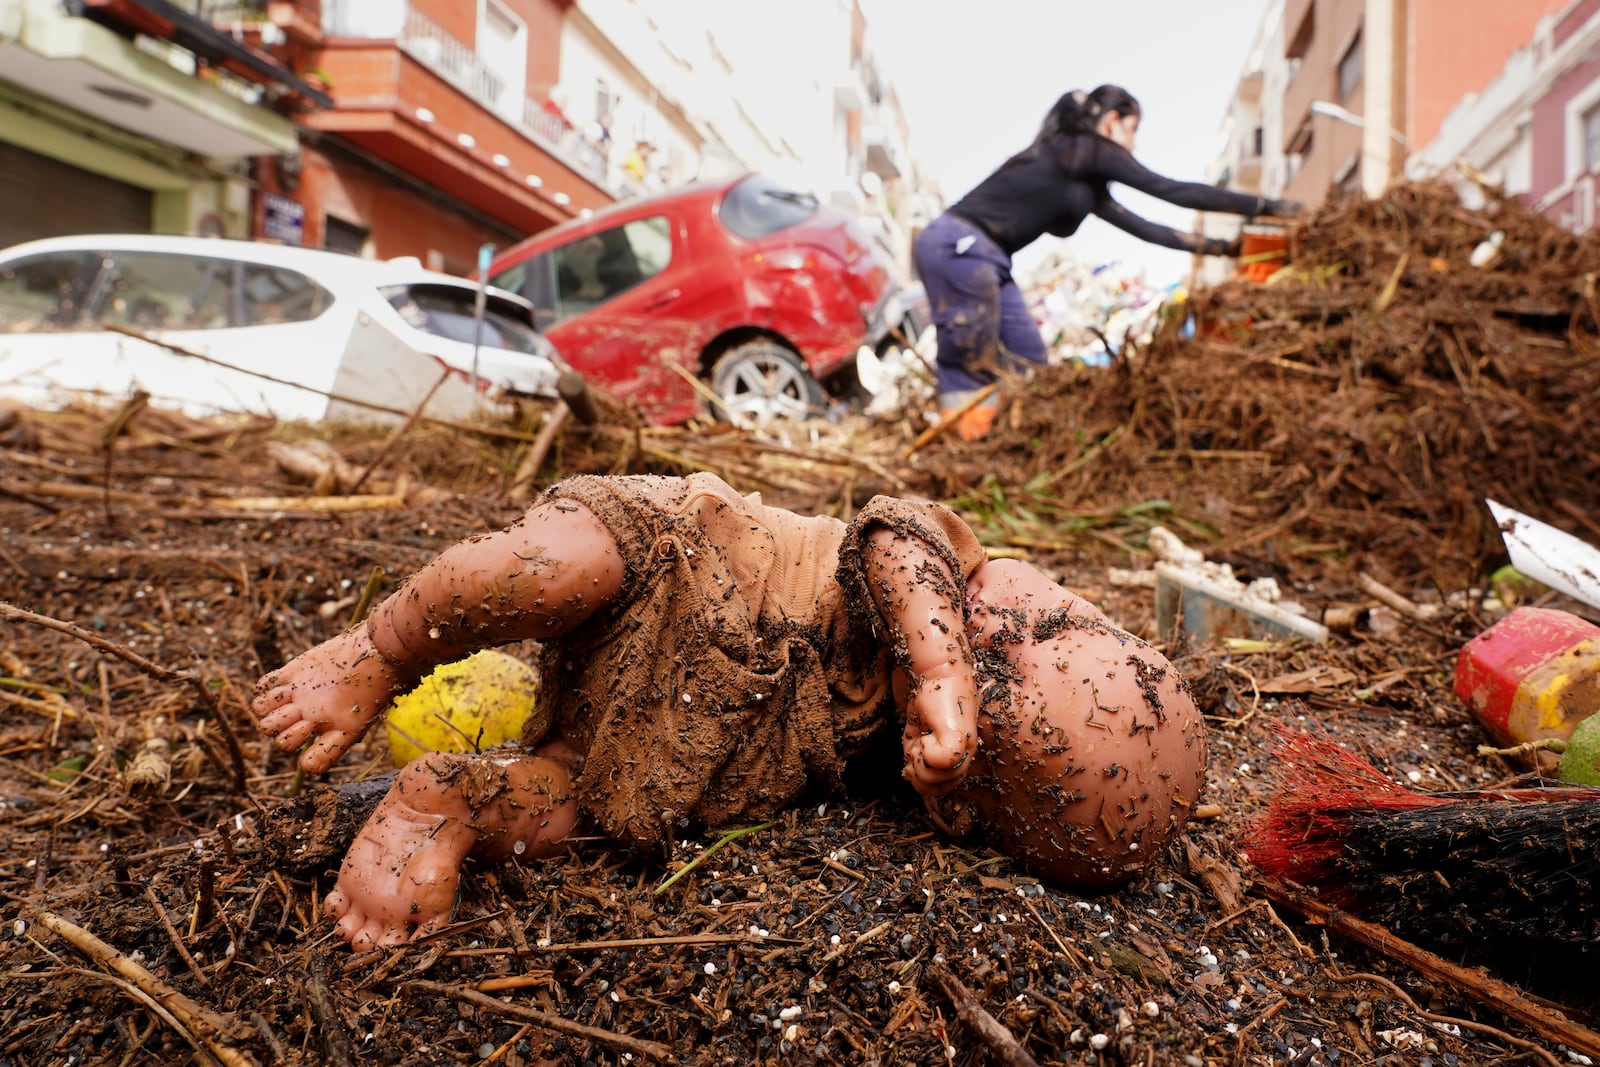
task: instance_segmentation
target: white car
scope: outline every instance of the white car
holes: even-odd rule
[[[416,259],[375,261],[330,252],[237,240],[132,234],[71,236],[32,241],[0,251],[0,398],[49,407],[71,393],[88,393],[115,400],[142,389],[155,403],[200,415],[223,411],[269,414],[288,420],[393,420],[428,402],[424,414],[440,418],[465,418],[516,395],[553,397],[565,363],[534,326],[530,305],[514,295],[489,287],[479,321],[477,283],[423,268]]]

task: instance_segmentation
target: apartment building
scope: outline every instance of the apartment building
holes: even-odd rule
[[[1219,129],[1220,148],[1205,172],[1209,182],[1243,192],[1275,197],[1281,195],[1286,179],[1282,129],[1282,106],[1289,73],[1283,49],[1283,0],[1270,0],[1264,11]],[[1198,213],[1195,230],[1209,236],[1231,238],[1239,234],[1243,223],[1240,216],[1216,213]],[[1196,284],[1216,284],[1233,272],[1232,264],[1216,257],[1197,257],[1191,281]]]
[[[0,4],[0,246],[42,236],[103,231],[167,232],[248,236],[252,231],[252,174],[256,158],[293,155],[299,141],[292,113],[331,104],[330,98],[268,52],[173,4],[145,5],[118,0],[12,0]]]
[[[1436,137],[1446,116],[1462,97],[1488,84],[1544,17],[1567,4],[1562,0],[1283,0],[1284,55],[1288,76],[1282,100],[1282,131],[1286,155],[1283,194],[1315,206],[1333,191],[1360,191],[1376,197],[1404,169],[1407,155]]]
[[[755,7],[740,0],[579,0],[569,24],[581,17],[614,46],[655,94],[649,102],[656,112],[683,114],[701,135],[696,151],[682,146],[691,164],[688,176],[717,177],[731,167],[760,170],[859,215],[892,256],[909,272],[909,241],[918,224],[926,224],[925,183],[911,156],[907,124],[890,80],[871,51],[871,28],[856,0],[819,0],[803,10]],[[633,118],[621,116],[617,126],[625,140],[633,140],[637,123],[647,132],[662,128],[664,115],[643,109]],[[582,99],[590,90],[568,66],[563,70],[563,91]]]
[[[487,246],[503,246],[623,198],[699,179],[760,168],[862,213],[905,264],[916,200],[903,192],[912,173],[904,117],[866,46],[866,25],[855,0],[830,0],[785,23],[784,48],[774,50],[770,19],[733,0],[473,0],[15,0],[0,6],[0,195],[0,243],[59,233],[113,230],[248,236],[378,257],[415,256],[434,269],[471,273]]]
[[[1600,219],[1596,201],[1600,167],[1600,0],[1572,0],[1542,19],[1529,40],[1508,59],[1496,78],[1480,92],[1463,99],[1444,121],[1438,134],[1413,161],[1419,172],[1446,172],[1460,159],[1507,192],[1519,196],[1558,223],[1581,233],[1595,228]]]

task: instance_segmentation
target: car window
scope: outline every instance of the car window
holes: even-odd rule
[[[417,285],[385,287],[382,291],[385,298],[409,325],[430,334],[466,344],[473,344],[476,336],[484,346],[510,350],[532,355],[542,352],[541,340],[535,330],[510,307],[492,299],[486,303],[482,335],[476,332],[476,292],[464,287]]]
[[[333,302],[332,294],[309,277],[289,269],[256,264],[245,264],[243,269],[242,294],[242,322],[247,325],[263,325],[277,323],[310,321],[320,316]]]
[[[561,318],[587,310],[628,290],[665,269],[671,258],[671,224],[666,216],[652,216],[582,237],[550,253],[555,270],[556,307]]]
[[[547,252],[524,260],[490,277],[490,284],[521,296],[533,306],[537,328],[545,329],[557,322],[561,316],[558,311],[554,278],[554,253]]]
[[[789,189],[762,175],[751,175],[737,183],[726,192],[717,210],[718,219],[733,233],[746,239],[754,239],[771,234],[811,218],[819,210],[819,202],[814,195]]]
[[[95,251],[48,253],[30,257],[0,267],[0,329],[12,332],[71,329],[81,324],[84,296],[99,267],[100,255]]]
[[[236,271],[233,261],[204,256],[142,252],[113,252],[98,286],[99,297],[91,312],[99,322],[142,330],[225,328],[231,324]]]

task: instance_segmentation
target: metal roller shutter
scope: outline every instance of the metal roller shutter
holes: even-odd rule
[[[105,232],[150,233],[153,205],[150,191],[89,172],[10,144],[0,143],[0,247],[47,236]]]

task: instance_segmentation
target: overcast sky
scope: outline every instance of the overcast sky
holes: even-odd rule
[[[1220,149],[1222,120],[1268,0],[990,0],[958,4],[945,0],[859,0],[868,23],[868,45],[898,93],[911,130],[911,149],[952,203],[1034,136],[1046,111],[1063,91],[1111,82],[1127,87],[1144,107],[1135,155],[1149,168],[1178,179],[1204,180],[1206,166]],[[1065,245],[1072,258],[1096,264],[1115,259],[1143,266],[1150,281],[1160,286],[1184,277],[1189,257],[1139,242],[1092,216]],[[1113,194],[1134,212],[1181,229],[1190,229],[1194,214],[1117,186]],[[1018,259],[1021,264],[1058,244],[1062,239],[1045,236]]]

